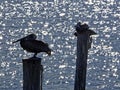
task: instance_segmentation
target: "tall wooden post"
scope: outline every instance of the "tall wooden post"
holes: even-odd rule
[[[88,38],[89,38],[87,34],[79,34],[77,37],[77,53],[76,68],[75,83],[75,85],[74,90],[85,90],[86,80],[86,73],[87,69],[86,71],[87,67],[87,60],[88,50],[88,46],[87,41],[88,43]]]
[[[90,35],[92,35],[97,34],[93,31],[88,29],[88,26],[86,24],[82,25],[80,24],[82,23],[78,23],[76,26],[76,29],[77,33],[76,31],[75,36],[77,36],[77,53],[76,68],[75,81],[74,90],[85,90],[86,83],[86,79],[87,65],[88,50],[90,48],[91,48],[92,37],[91,39]]]
[[[41,58],[33,57],[34,58],[24,59],[23,60],[23,90],[42,90],[42,80],[43,66],[41,64]]]

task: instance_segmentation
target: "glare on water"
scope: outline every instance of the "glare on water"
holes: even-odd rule
[[[13,41],[25,36],[31,33],[35,33],[39,37],[36,39],[42,40],[48,43],[53,50],[52,55],[53,56],[49,57],[44,53],[37,55],[42,58],[42,63],[44,67],[44,77],[43,88],[46,90],[73,90],[74,85],[76,54],[76,38],[74,35],[75,30],[74,25],[79,21],[83,22],[88,23],[91,29],[95,31],[99,35],[93,36],[93,43],[91,48],[89,51],[88,60],[86,88],[90,90],[119,90],[120,88],[120,41],[120,29],[119,31],[120,25],[119,26],[120,18],[120,0],[82,0],[84,1],[76,0],[24,0],[1,0],[0,7],[0,58],[1,56],[0,65],[0,90],[22,90],[23,81],[22,80],[22,58],[27,58],[32,56],[32,54],[25,51],[20,47],[19,43],[12,44]]]

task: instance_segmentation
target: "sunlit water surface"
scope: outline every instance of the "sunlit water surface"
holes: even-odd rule
[[[22,59],[25,58],[31,57],[33,54],[26,53],[20,46],[19,43],[13,44],[12,45],[12,41],[16,40],[29,34],[33,33],[37,34],[38,39],[42,40],[48,43],[53,50],[51,58],[44,53],[37,55],[42,58],[42,64],[44,67],[44,79],[43,86],[44,90],[73,90],[74,84],[75,71],[76,53],[76,37],[73,35],[75,31],[74,26],[78,21],[88,23],[91,29],[92,29],[99,34],[93,37],[93,42],[92,47],[89,51],[88,61],[86,86],[87,90],[120,90],[120,29],[120,0],[28,0],[0,0],[0,58],[0,90],[22,90],[23,83],[22,76],[23,75],[22,70]]]

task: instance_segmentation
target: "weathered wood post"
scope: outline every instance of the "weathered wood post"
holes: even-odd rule
[[[42,90],[42,80],[43,66],[41,64],[41,58],[34,57],[27,59],[23,59],[23,90]]]
[[[41,58],[38,58],[36,57],[38,53],[42,52],[46,52],[49,56],[51,55],[51,51],[53,51],[49,48],[48,44],[42,41],[38,40],[36,40],[37,36],[36,35],[32,33],[33,34],[30,34],[13,42],[13,43],[20,42],[21,47],[28,52],[34,53],[34,56],[31,58],[27,59],[23,59],[23,90],[42,90],[42,78],[43,66],[41,64]]]
[[[86,82],[86,75],[87,67],[87,63],[88,49],[91,48],[92,37],[91,39],[90,35],[92,35],[97,34],[93,31],[91,29],[90,31],[88,25],[86,24],[81,25],[80,21],[75,27],[77,32],[75,32],[75,36],[77,36],[77,53],[76,68],[75,81],[74,90],[85,90]]]

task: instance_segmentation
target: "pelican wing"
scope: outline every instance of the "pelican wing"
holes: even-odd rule
[[[30,52],[38,52],[36,53],[40,52],[44,52],[48,51],[49,48],[47,44],[41,41],[35,40],[28,40],[25,42],[24,49]]]

